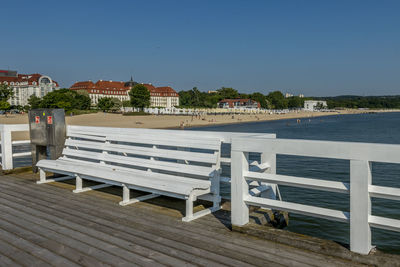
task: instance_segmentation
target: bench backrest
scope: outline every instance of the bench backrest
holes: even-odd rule
[[[195,139],[193,135],[185,137],[181,133],[175,137],[174,134],[162,135],[156,132],[149,131],[144,133],[138,133],[134,135],[124,134],[118,133],[114,134],[109,132],[101,133],[93,131],[81,130],[69,130],[67,134],[68,135],[63,152],[64,157],[75,161],[84,162],[91,165],[96,164],[104,165],[123,170],[136,169],[175,175],[197,179],[209,179],[218,175],[220,170],[220,161],[221,139],[214,137],[206,137],[202,136],[201,131]]]

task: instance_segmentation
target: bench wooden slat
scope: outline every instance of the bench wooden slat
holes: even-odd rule
[[[179,147],[194,148],[201,149],[212,150],[216,151],[220,149],[221,145],[221,141],[216,139],[205,140],[202,138],[193,138],[187,139],[180,137],[179,139],[166,136],[164,137],[156,136],[158,137],[146,136],[137,136],[133,137],[128,135],[107,135],[106,140],[113,141],[126,142],[144,144],[161,145],[166,146]]]
[[[105,136],[99,136],[83,134],[70,134],[67,136],[71,137],[80,138],[89,140],[93,140],[105,142],[106,140]]]
[[[117,152],[154,157],[166,158],[199,162],[215,164],[217,160],[217,155],[208,153],[194,152],[183,151],[167,149],[147,147],[143,147],[130,145],[118,144],[112,144],[95,142],[70,139],[67,139],[65,145],[68,146],[74,146],[81,148],[101,150],[113,152]]]
[[[77,150],[66,148],[63,151],[63,155],[77,157],[94,160],[104,161],[123,164],[153,169],[163,170],[173,172],[198,175],[206,177],[210,177],[212,171],[212,167],[207,167],[170,162],[154,160],[139,158],[122,156],[113,154],[107,154],[96,152]]]
[[[100,134],[94,135],[82,133],[68,133],[68,136],[71,137],[81,138],[89,140],[107,141],[114,141],[135,143],[142,144],[146,144],[181,147],[195,148],[202,149],[219,150],[221,145],[221,141],[216,139],[187,137],[172,138],[167,136],[140,135],[135,134],[134,138],[132,135],[116,135],[112,134],[102,135]]]

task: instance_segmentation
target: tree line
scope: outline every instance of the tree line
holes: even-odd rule
[[[250,94],[239,93],[236,89],[232,88],[223,87],[213,92],[203,92],[199,91],[195,86],[193,89],[186,91],[180,91],[179,94],[180,99],[179,99],[181,107],[190,108],[216,108],[219,101],[226,99],[239,99],[237,98],[251,99],[260,103],[261,108],[268,109],[279,109],[296,108],[300,108],[304,106],[304,99],[297,96],[286,98],[281,91],[273,91],[266,95],[259,92],[257,92]]]
[[[355,109],[358,108],[381,109],[400,109],[400,96],[354,96],[348,95],[350,96],[323,97],[314,99],[318,99],[325,100],[327,101],[328,108],[332,109],[337,108],[351,108]]]

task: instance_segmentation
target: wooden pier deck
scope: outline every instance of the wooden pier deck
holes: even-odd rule
[[[61,183],[38,185],[34,184],[36,179],[31,173],[27,174],[0,175],[0,266],[75,266],[79,265],[92,266],[158,266],[162,265],[175,266],[346,266],[359,266],[363,264],[270,241],[231,231],[231,227],[224,211],[187,223],[181,221],[184,205],[184,201],[161,198],[125,207],[119,206],[120,196],[103,192],[89,192],[81,194],[71,193],[72,185]],[[115,189],[116,193],[122,191]]]

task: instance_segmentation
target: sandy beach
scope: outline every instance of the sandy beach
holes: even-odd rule
[[[374,112],[393,112],[394,110],[341,110],[332,112],[309,112],[303,111],[281,114],[227,115],[208,115],[199,117],[171,115],[158,115],[136,116],[123,116],[122,114],[102,113],[103,112],[96,113],[73,116],[66,116],[67,125],[101,126],[110,127],[133,128],[185,128],[199,126],[226,124],[262,121],[267,121],[285,119],[297,119],[308,118],[324,116],[348,114],[358,114]],[[12,114],[7,116],[3,115],[0,116],[0,124],[23,124],[28,123],[28,119],[27,114]],[[19,140],[28,138],[26,133],[16,133],[12,135],[14,140]]]

